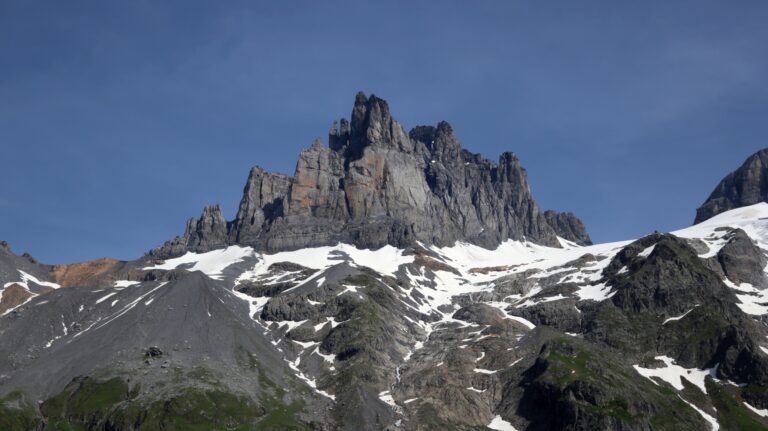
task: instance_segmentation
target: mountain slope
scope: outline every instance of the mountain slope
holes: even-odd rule
[[[0,244],[0,290],[0,316],[28,301],[32,298],[59,288],[59,284],[49,281],[48,275],[52,267],[38,262],[28,254],[18,256],[13,253],[7,243],[3,241]]]
[[[488,426],[524,429],[704,429],[717,422],[726,430],[743,423],[762,430],[768,424],[759,412],[768,407],[768,338],[762,319],[768,312],[768,299],[761,287],[727,278],[754,263],[737,259],[749,246],[761,252],[768,246],[768,203],[727,212],[696,226],[669,234],[654,234],[632,242],[555,248],[508,240],[493,251],[464,242],[450,247],[424,246],[367,250],[344,244],[267,254],[248,247],[234,246],[162,260],[144,259],[130,263],[133,281],[119,280],[98,288],[65,287],[29,301],[0,320],[0,392],[10,400],[19,389],[27,399],[43,399],[42,412],[74,424],[85,414],[92,428],[139,429],[125,418],[142,417],[145,424],[178,421],[153,408],[158,400],[176,399],[188,408],[217,410],[219,403],[242,405],[249,417],[211,418],[213,424],[230,420],[255,430],[270,417],[270,406],[294,406],[289,421],[299,428],[344,429],[479,429]],[[116,385],[121,393],[106,410],[89,410],[87,401],[71,401]],[[233,394],[223,401],[210,393]]]

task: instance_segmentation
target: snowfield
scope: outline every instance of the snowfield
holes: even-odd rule
[[[707,376],[714,378],[716,368],[699,370],[700,369],[687,369],[675,364],[673,359],[665,356],[658,356],[654,358],[661,361],[666,365],[664,367],[656,368],[644,368],[637,365],[633,366],[638,373],[647,378],[658,385],[656,378],[660,379],[668,383],[679,391],[684,389],[683,380],[684,379],[696,386],[705,394],[707,393],[705,382]]]
[[[243,260],[244,257],[253,256],[255,252],[251,247],[231,246],[226,248],[198,254],[189,252],[180,257],[167,260],[163,263],[158,265],[142,268],[145,270],[168,270],[175,269],[182,265],[192,265],[186,269],[190,271],[200,271],[212,278],[219,279],[222,277],[222,271],[228,267]]]

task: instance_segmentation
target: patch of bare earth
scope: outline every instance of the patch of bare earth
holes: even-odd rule
[[[427,268],[433,271],[444,271],[453,273],[460,276],[460,272],[456,269],[450,266],[445,263],[426,255],[422,254],[416,254],[414,259],[414,263],[419,266]]]
[[[493,272],[502,272],[510,270],[513,267],[508,265],[501,266],[485,267],[476,268],[472,268],[468,271],[473,274],[487,274]]]
[[[19,284],[13,284],[2,290],[2,295],[0,298],[0,314],[10,309],[17,307],[27,301],[27,300],[34,295]]]
[[[112,270],[116,268],[120,261],[109,258],[102,258],[89,261],[71,264],[56,265],[52,269],[50,274],[54,281],[64,287],[69,287],[79,285],[94,285],[107,274]]]

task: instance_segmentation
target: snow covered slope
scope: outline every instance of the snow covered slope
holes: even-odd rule
[[[465,350],[494,335],[484,333],[490,326],[470,323],[456,316],[468,306],[485,307],[482,312],[508,321],[505,327],[512,343],[539,324],[554,327],[575,338],[588,331],[581,310],[612,298],[616,293],[612,284],[617,277],[631,273],[626,265],[609,277],[605,270],[633,240],[581,247],[561,239],[562,248],[547,247],[521,241],[506,241],[493,251],[462,242],[450,247],[421,246],[408,249],[396,249],[390,246],[375,250],[361,250],[345,244],[272,254],[261,254],[246,247],[233,247],[202,254],[190,253],[146,269],[170,269],[184,267],[221,279],[222,269],[240,262],[245,254],[255,259],[255,263],[232,277],[230,283],[240,299],[249,303],[249,316],[262,326],[264,332],[285,355],[285,361],[293,371],[319,393],[332,398],[341,388],[330,379],[345,362],[327,338],[351,323],[338,313],[340,298],[362,302],[381,294],[365,283],[348,281],[365,271],[373,283],[390,294],[391,306],[402,317],[401,330],[412,336],[392,343],[393,352],[388,356],[396,376],[394,383],[384,378],[373,393],[386,388],[386,397],[375,395],[391,408],[393,421],[408,419],[407,411],[418,405],[416,393],[407,394],[408,399],[396,397],[400,374],[410,369],[422,350],[428,350],[435,331],[465,331],[473,328],[456,348]],[[704,261],[715,261],[735,229],[742,229],[762,251],[768,249],[768,203],[728,211],[700,224],[672,233],[695,244],[698,257]],[[736,305],[749,315],[761,316],[768,313],[768,290],[759,289],[747,283],[736,285],[723,274],[722,281],[736,293]],[[468,376],[469,381],[486,378],[523,361],[518,355],[495,352],[493,358],[481,350],[474,362],[494,365],[474,366]],[[699,304],[691,304],[686,311],[673,315],[665,314],[658,324],[665,325],[684,319]],[[474,419],[475,424],[501,420],[492,407]],[[636,260],[647,260],[654,253],[655,243],[636,252]],[[715,376],[711,368],[696,372],[697,367],[688,367],[698,376],[694,381],[702,388],[705,374]],[[475,394],[485,393],[468,384]],[[768,342],[759,346],[768,352]],[[442,363],[433,358],[433,367]],[[631,364],[638,370],[646,370],[636,364]]]
[[[0,359],[0,394],[20,389],[41,400],[54,395],[79,375],[130,377],[145,389],[161,383],[177,388],[167,370],[213,369],[221,386],[258,398],[269,392],[260,377],[244,377],[249,355],[270,371],[269,380],[302,388],[301,400],[331,414],[304,412],[301,420],[334,423],[343,429],[418,428],[425,425],[500,428],[557,427],[578,423],[602,424],[607,416],[577,400],[568,408],[582,409],[576,419],[560,411],[563,424],[526,406],[547,401],[546,396],[566,396],[575,384],[593,395],[621,401],[629,413],[650,406],[660,412],[678,411],[671,423],[682,429],[703,429],[732,420],[718,409],[726,392],[752,422],[767,425],[758,413],[768,401],[755,394],[768,383],[768,341],[762,321],[768,312],[768,291],[762,283],[768,246],[768,203],[727,211],[702,223],[667,235],[655,234],[633,241],[580,246],[561,239],[562,248],[547,247],[523,241],[506,241],[493,251],[461,242],[449,248],[419,245],[402,250],[389,246],[367,251],[345,244],[269,254],[260,253],[250,247],[232,246],[203,253],[190,253],[163,261],[145,259],[131,264],[124,277],[97,288],[68,287],[38,296],[0,318]],[[16,284],[55,287],[20,270]],[[152,345],[165,353],[160,363],[145,358]],[[651,415],[636,414],[639,426],[655,426]],[[732,336],[697,332],[703,327],[715,327]],[[710,341],[692,347],[688,341],[692,334]]]

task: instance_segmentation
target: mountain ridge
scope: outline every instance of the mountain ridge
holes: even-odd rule
[[[272,252],[349,242],[363,248],[377,248],[386,244],[404,248],[421,243],[443,246],[463,241],[491,248],[508,239],[520,240],[524,238],[543,245],[560,246],[558,237],[582,245],[592,243],[583,224],[574,214],[540,210],[531,193],[525,170],[514,153],[505,152],[494,162],[463,149],[451,126],[445,120],[434,126],[416,126],[408,133],[392,116],[387,102],[373,95],[367,97],[361,92],[356,96],[350,122],[343,118],[331,126],[327,147],[318,140],[300,154],[293,177],[270,173],[259,167],[251,169],[235,219],[227,222],[218,205],[206,206],[198,219],[189,219],[184,234],[148,252],[150,256],[158,258],[175,257],[188,251],[203,252],[225,245],[246,245]]]

